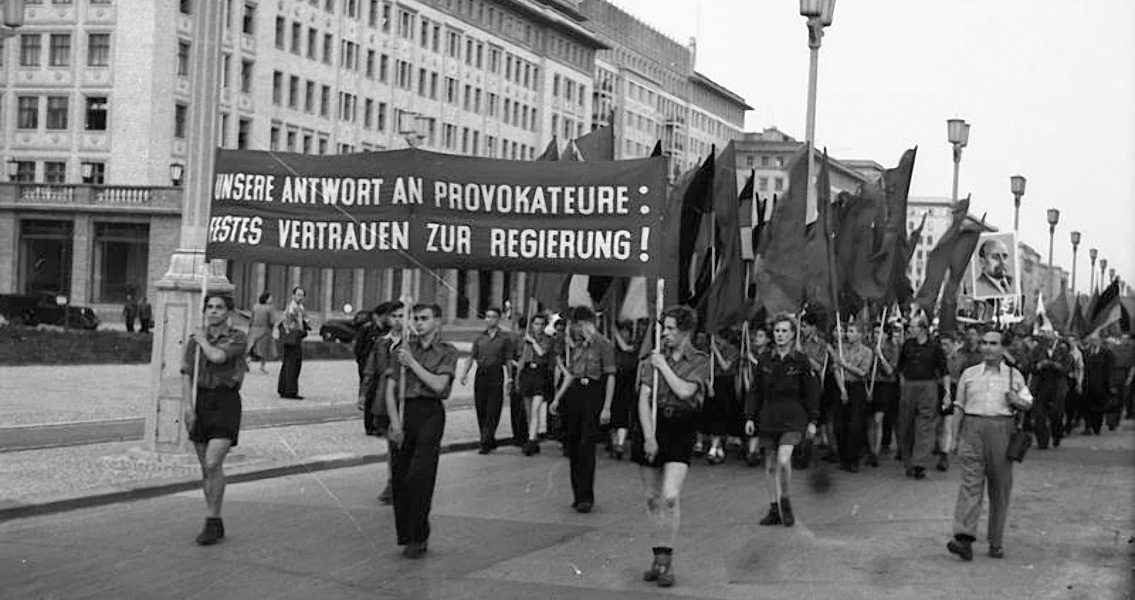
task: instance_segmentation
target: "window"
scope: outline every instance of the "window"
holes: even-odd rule
[[[106,181],[106,164],[103,162],[88,162],[83,165],[84,170],[89,168],[90,172],[88,176],[83,179],[85,183],[96,185],[104,185]]]
[[[303,27],[301,23],[296,22],[291,25],[291,52],[296,55],[302,55],[303,33]]]
[[[39,96],[18,96],[18,117],[17,128],[22,129],[33,130],[38,129],[39,105]]]
[[[398,60],[396,63],[396,72],[397,80],[396,85],[401,88],[408,90],[412,89],[412,77],[413,73],[411,64],[405,61]]]
[[[222,87],[227,90],[230,86],[231,60],[233,55],[226,53],[222,57],[222,65],[221,69],[222,73]]]
[[[145,295],[148,278],[150,227],[148,223],[133,223],[95,222],[94,227],[94,239],[92,263],[97,272],[94,278],[93,301],[107,303],[122,303],[127,293]]]
[[[365,76],[370,79],[375,79],[376,61],[376,51],[368,48],[366,57]]]
[[[241,66],[241,92],[250,95],[253,81],[253,61],[243,60]]]
[[[388,80],[389,58],[386,54],[382,54],[380,58],[379,69],[379,81],[385,84]]]
[[[745,160],[746,163],[746,167],[751,168],[755,166],[755,157],[751,156],[747,156]]]
[[[320,134],[318,141],[318,154],[326,156],[329,142],[327,138]]]
[[[249,139],[251,132],[251,119],[247,118],[241,118],[238,123],[237,144],[238,149],[247,149],[249,145]]]
[[[46,128],[49,130],[64,130],[68,128],[69,98],[65,96],[48,96],[47,102]]]
[[[329,86],[324,85],[321,87],[320,110],[320,115],[323,117],[330,117],[330,97],[331,91]]]
[[[384,102],[379,102],[376,121],[376,128],[379,132],[386,130],[387,110],[387,104]]]
[[[292,76],[289,78],[288,99],[288,107],[292,109],[297,109],[299,104],[300,82],[300,78],[296,76]]]
[[[760,157],[760,163],[762,167],[769,167],[770,165],[770,157],[766,155],[764,155]]]
[[[16,166],[16,172],[15,181],[20,182],[34,182],[36,177],[36,162],[32,161],[17,161]],[[71,239],[69,235],[67,239]]]
[[[440,50],[441,26],[437,24],[432,25],[431,44],[431,50],[437,54]]]
[[[370,0],[369,2],[368,23],[371,28],[376,28],[378,24],[379,12],[379,7],[380,3],[379,0]]]
[[[461,34],[450,30],[447,34],[447,54],[452,58],[460,59],[461,47],[460,48],[461,40]]]
[[[437,100],[438,96],[438,87],[439,77],[438,73],[434,72],[430,76],[430,84],[429,97],[433,100]]]
[[[424,17],[419,17],[420,25],[419,30],[419,43],[422,48],[428,49],[430,37],[430,21]]]
[[[286,20],[283,16],[277,16],[275,23],[275,47],[281,50],[285,50]]]
[[[406,39],[413,40],[414,25],[414,14],[404,10],[399,10],[399,19],[398,36]]]
[[[780,177],[776,177],[774,181],[774,191],[778,192],[783,191],[784,187],[784,178]]]
[[[364,128],[371,129],[373,122],[373,117],[374,103],[373,99],[367,98],[364,104],[364,113],[363,124]]]
[[[182,14],[188,15],[192,14],[192,0],[179,0],[179,12]]]
[[[279,71],[273,71],[272,88],[272,103],[278,106],[282,104],[282,99],[283,73]]]
[[[418,94],[423,97],[428,97],[428,87],[429,81],[426,69],[420,68],[418,72]]]
[[[296,144],[297,140],[298,132],[293,129],[289,129],[286,135],[286,150],[289,152],[294,152],[296,149]]]
[[[474,42],[472,39],[466,39],[465,52],[465,63],[468,67],[472,65],[475,57]]]
[[[489,71],[494,74],[499,74],[500,66],[501,50],[497,48],[490,48],[489,57]]]
[[[31,67],[40,67],[41,37],[39,34],[21,34],[20,62],[20,66]]]
[[[333,46],[333,34],[324,34],[323,49],[322,62],[329,65],[332,64]]]
[[[390,1],[384,1],[382,8],[382,31],[389,34],[391,27],[391,20],[392,6]]]
[[[228,113],[222,112],[220,115],[220,120],[218,126],[219,131],[218,133],[218,137],[220,141],[220,147],[228,147],[230,115]]]
[[[246,35],[253,35],[254,31],[255,13],[256,5],[252,3],[245,3],[242,24],[242,33]]]
[[[309,133],[305,133],[303,137],[302,148],[302,152],[305,154],[310,154],[312,151],[314,137]]]
[[[311,81],[307,81],[306,84],[304,104],[304,111],[308,113],[314,113],[315,91],[315,83]]]
[[[190,45],[188,42],[180,41],[178,42],[177,63],[177,75],[183,77],[189,77]]]
[[[108,102],[107,97],[103,96],[91,96],[86,98],[86,114],[85,129],[89,131],[103,131],[107,130]]]
[[[458,93],[457,80],[446,76],[446,102],[453,104],[457,104],[458,100]]]
[[[306,57],[311,60],[318,60],[318,31],[314,28],[309,28],[307,38],[307,52]]]
[[[769,185],[769,177],[760,177],[758,180],[758,187],[759,191],[768,191]]]
[[[61,162],[49,161],[44,163],[45,170],[44,173],[44,182],[50,184],[62,184],[66,182],[66,162]]]
[[[106,33],[91,33],[88,37],[88,66],[101,67],[109,66],[110,35]]]
[[[553,97],[559,97],[560,93],[560,85],[561,79],[560,75],[556,74],[553,79],[552,93]]]
[[[186,135],[186,130],[188,115],[188,107],[185,105],[180,103],[175,105],[174,122],[174,137],[178,139],[185,139]]]
[[[463,110],[467,111],[471,111],[472,99],[472,88],[469,84],[465,84],[464,88],[463,101]]]
[[[69,67],[71,63],[71,34],[51,34],[50,39],[49,65],[53,67]]]

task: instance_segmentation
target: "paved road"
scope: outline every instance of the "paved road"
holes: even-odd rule
[[[429,559],[411,562],[400,558],[394,545],[391,512],[373,502],[385,467],[374,465],[233,485],[226,497],[227,541],[214,548],[193,546],[203,506],[198,492],[0,524],[0,598],[428,598],[575,599],[656,598],[663,594],[638,579],[650,558],[636,468],[602,459],[596,512],[582,516],[570,511],[567,464],[548,447],[542,456],[525,459],[512,448],[487,457],[464,453],[443,457]],[[695,464],[682,503],[683,529],[677,557],[679,586],[664,594],[684,598],[886,599],[1021,598],[1102,600],[1125,597],[1131,575],[1135,429],[1128,421],[1125,431],[1099,437],[1073,437],[1058,451],[1034,452],[1017,475],[1004,561],[979,556],[973,563],[961,563],[944,551],[956,489],[956,472],[915,482],[904,479],[894,462],[859,475],[837,474],[833,490],[822,496],[808,491],[801,477],[795,483],[800,521],[794,529],[757,527],[756,523],[767,505],[760,473],[733,464],[712,468]]]

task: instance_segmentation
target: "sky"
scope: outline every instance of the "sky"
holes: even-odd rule
[[[971,124],[969,145],[962,153],[959,195],[972,194],[971,211],[1005,232],[1013,228],[1013,201],[1008,178],[1015,173],[1028,178],[1020,216],[1020,238],[1046,257],[1049,245],[1046,209],[1055,208],[1062,214],[1055,233],[1054,264],[1072,268],[1071,230],[1082,232],[1076,287],[1086,293],[1089,282],[1088,248],[1096,247],[1127,283],[1135,279],[1135,1],[1114,0],[837,0],[833,25],[825,30],[819,63],[816,140],[836,158],[868,158],[892,168],[905,148],[919,146],[911,196],[951,196],[953,153],[947,139],[946,119],[963,118]],[[743,96],[753,108],[746,120],[747,132],[774,126],[799,139],[804,139],[808,65],[807,30],[797,0],[611,0],[616,4],[679,42],[698,37],[696,70]]]

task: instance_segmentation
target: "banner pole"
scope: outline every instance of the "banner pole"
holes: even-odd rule
[[[658,276],[656,286],[656,318],[654,330],[654,344],[655,352],[662,352],[662,343],[661,336],[665,279]],[[651,414],[653,434],[657,435],[657,412],[659,372],[656,366],[653,373]]]
[[[195,351],[193,378],[192,406],[193,410],[196,410],[198,395],[200,373],[202,353],[201,345],[197,341]],[[205,330],[204,313],[204,307],[206,303],[207,288],[208,282],[208,263],[201,264],[201,310],[198,322],[202,330]]]
[[[400,365],[399,390],[398,398],[399,402],[398,410],[399,412],[399,422],[404,428],[404,419],[406,399],[406,383],[407,369],[405,365]],[[410,316],[410,323],[408,327],[404,324],[403,329],[404,334],[400,344],[407,344],[416,333],[413,323],[412,307],[414,303],[412,298],[408,295],[405,295],[404,312]]]
[[[868,399],[872,397],[876,381],[878,364],[878,351],[881,351],[884,339],[887,333],[886,328],[886,319],[889,306],[884,306],[880,322],[880,332],[877,337],[876,342],[877,354],[873,357],[872,368],[868,386]]]
[[[716,230],[715,223],[715,211],[711,210],[709,213],[711,272],[711,287],[707,294],[712,292],[712,284],[716,281],[717,271]],[[712,396],[715,383],[715,375],[717,363],[716,352],[716,332],[708,332],[710,335],[710,353],[711,365],[709,383],[709,395]]]

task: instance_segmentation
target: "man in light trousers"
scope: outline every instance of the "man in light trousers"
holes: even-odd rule
[[[965,369],[958,383],[955,406],[958,412],[958,460],[961,471],[961,482],[954,514],[954,538],[946,544],[949,551],[967,562],[973,559],[972,545],[976,538],[978,522],[982,511],[983,494],[987,485],[989,499],[988,538],[990,558],[1003,558],[1003,536],[1007,520],[1012,482],[1012,464],[1008,457],[1009,442],[1015,428],[1013,411],[1029,411],[1033,398],[1020,371],[1003,363],[1002,337],[999,332],[991,331],[982,335],[981,346],[984,363]]]

